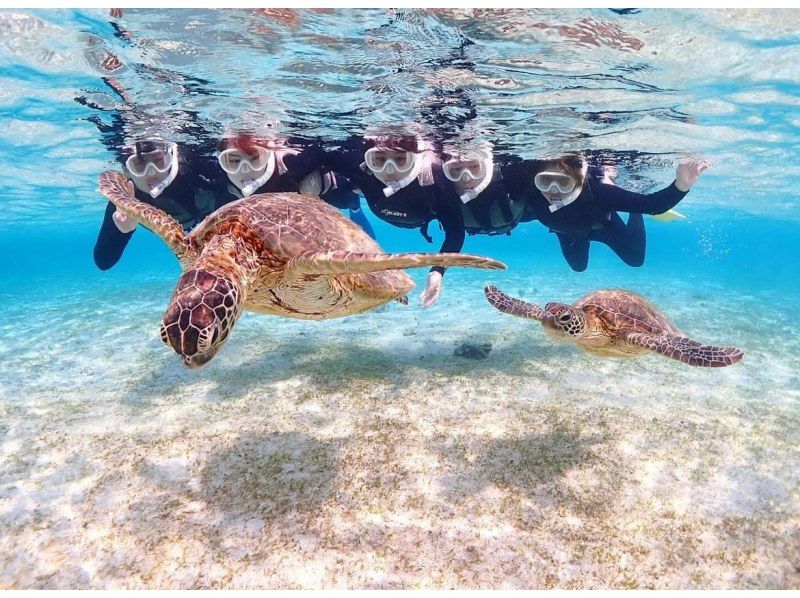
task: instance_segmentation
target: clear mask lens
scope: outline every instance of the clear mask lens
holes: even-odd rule
[[[258,147],[258,156],[252,156],[247,154],[239,148],[233,148],[222,151],[218,158],[219,164],[226,173],[231,174],[235,174],[253,172],[259,172],[267,167],[269,159],[269,151],[264,148]]]
[[[547,172],[543,172],[536,175],[534,179],[534,184],[541,192],[560,193],[565,194],[574,191],[576,184],[572,177],[563,173]]]
[[[136,153],[128,157],[125,164],[127,169],[132,175],[140,177],[150,174],[162,174],[169,171],[175,158],[176,144],[173,143],[162,150],[157,150],[143,154]]]
[[[486,174],[486,164],[482,161],[466,161],[450,160],[443,165],[443,173],[448,180],[455,182],[465,180],[475,180],[483,178]]]
[[[416,154],[407,151],[403,152],[398,152],[376,148],[371,148],[365,152],[365,163],[370,170],[374,172],[383,173],[389,167],[393,168],[394,172],[402,173],[409,172],[413,167]]]

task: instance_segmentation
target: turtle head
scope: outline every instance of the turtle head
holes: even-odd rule
[[[186,272],[180,277],[170,303],[164,315],[161,327],[161,336],[164,343],[173,348],[187,367],[196,368],[210,361],[226,341],[230,332],[242,311],[244,295],[241,286],[229,277],[203,269],[194,269]]]
[[[566,341],[576,341],[584,333],[586,326],[586,317],[582,311],[572,306],[562,303],[550,302],[545,305],[544,315],[542,323],[547,333],[551,336],[559,340]]]

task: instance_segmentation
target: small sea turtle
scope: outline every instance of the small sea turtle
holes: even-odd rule
[[[721,367],[734,364],[742,359],[744,353],[736,347],[720,347],[705,345],[689,339],[668,320],[655,306],[642,296],[626,290],[599,290],[583,297],[573,306],[561,303],[547,303],[544,308],[510,297],[491,285],[485,287],[485,295],[490,304],[502,312],[512,315],[541,321],[546,332],[555,339],[573,343],[589,353],[602,356],[631,357],[652,351],[694,366],[711,367]]]
[[[100,190],[117,208],[161,237],[178,257],[183,270],[164,316],[161,331],[162,339],[178,353],[188,367],[198,367],[209,361],[220,349],[243,310],[313,320],[326,319],[364,312],[396,299],[402,302],[415,283],[400,269],[433,265],[502,269],[506,266],[498,261],[473,255],[412,253],[386,254],[363,230],[318,198],[292,193],[272,193],[255,195],[227,204],[209,216],[187,235],[179,223],[163,211],[136,199],[133,194],[133,185],[121,173],[108,171],[100,174]]]

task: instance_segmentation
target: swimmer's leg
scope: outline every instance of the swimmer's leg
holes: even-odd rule
[[[646,232],[642,213],[630,213],[627,226],[618,213],[612,212],[609,222],[600,231],[595,231],[590,235],[591,239],[604,243],[612,249],[625,264],[634,267],[641,267],[645,261],[646,249]]]
[[[584,237],[579,237],[556,232],[561,248],[562,254],[572,270],[579,272],[585,271],[588,265],[589,249],[590,242],[588,238]]]

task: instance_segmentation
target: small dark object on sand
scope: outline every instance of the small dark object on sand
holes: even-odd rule
[[[470,359],[486,359],[492,348],[492,343],[471,343],[465,342],[457,345],[454,351],[454,355]]]

